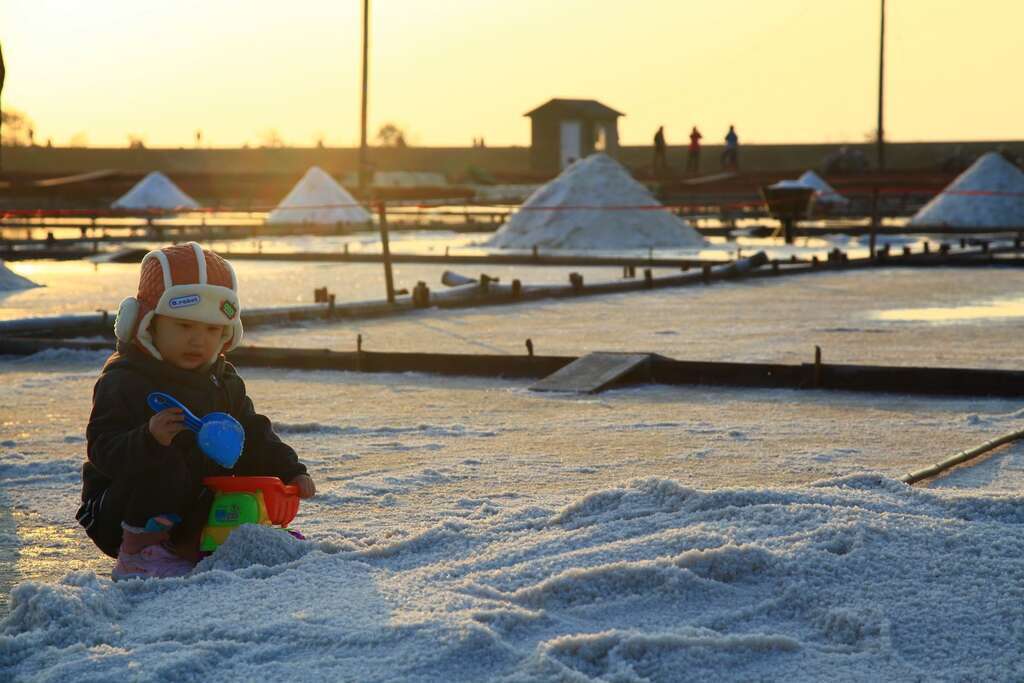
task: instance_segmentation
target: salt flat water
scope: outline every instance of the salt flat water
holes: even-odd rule
[[[107,263],[100,261],[12,261],[6,267],[45,287],[11,292],[0,292],[0,319],[92,312],[98,309],[115,311],[122,298],[135,294],[138,264]],[[338,263],[257,262],[238,260],[235,264],[244,298],[258,307],[312,302],[313,290],[326,285],[339,302],[384,299],[383,267],[379,264]],[[705,248],[685,250],[675,249],[611,251],[558,251],[563,254],[724,260],[764,251],[774,258],[824,256],[837,245],[855,256],[867,254],[864,240],[807,238],[787,247],[779,239],[742,237],[733,242],[712,237]],[[443,288],[439,279],[445,270],[454,270],[476,278],[481,272],[508,282],[517,277],[525,284],[567,283],[569,271],[579,272],[587,283],[620,279],[620,267],[536,267],[522,266],[397,264],[393,266],[396,287],[411,289],[421,280],[433,289]],[[375,232],[343,236],[218,241],[206,245],[230,258],[231,252],[295,252],[308,251],[380,253],[380,240]],[[390,239],[393,253],[454,254],[480,254],[492,251],[480,245],[491,235],[484,233],[460,234],[442,231],[396,232]],[[158,244],[132,243],[132,248],[153,248]],[[670,269],[655,269],[656,275],[678,272]]]

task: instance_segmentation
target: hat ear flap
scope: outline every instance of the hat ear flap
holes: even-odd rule
[[[126,343],[132,341],[139,315],[140,305],[137,299],[133,297],[123,299],[119,307],[114,324],[114,329],[115,335],[118,340]]]
[[[225,333],[223,337],[224,343],[221,352],[226,353],[239,346],[243,335],[243,328],[240,318],[236,318],[234,321],[225,327]]]

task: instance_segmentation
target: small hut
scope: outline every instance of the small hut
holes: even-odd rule
[[[574,161],[595,152],[603,152],[612,156],[617,155],[619,144],[617,120],[623,114],[595,100],[556,98],[526,113],[531,119],[531,168],[537,172],[558,173]]]

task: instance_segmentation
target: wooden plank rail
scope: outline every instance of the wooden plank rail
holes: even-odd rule
[[[907,484],[911,485],[936,476],[959,465],[966,463],[1009,443],[1016,441],[1024,437],[1024,430],[1018,430],[990,440],[974,448],[962,451],[939,462],[906,474],[900,480]]]
[[[1024,397],[1024,372],[1015,370],[819,364],[811,363],[789,364],[683,361],[653,355],[643,371],[622,377],[622,383],[648,383],[670,385],[710,385],[740,387],[822,390],[970,397]],[[578,359],[570,356],[502,355],[351,351],[243,346],[229,353],[229,359],[237,365],[276,368],[383,373],[421,372],[430,374],[518,379],[538,379],[550,375]],[[113,342],[0,337],[0,355],[28,355],[49,349],[113,350]]]
[[[398,263],[446,264],[452,265],[467,264],[561,266],[636,266],[678,268],[683,266],[718,265],[731,262],[725,259],[705,259],[561,255],[541,253],[534,255],[529,253],[451,254],[416,254],[391,252],[391,262]],[[272,253],[232,252],[223,255],[231,260],[375,263],[382,261],[382,254],[355,252],[310,252],[292,253],[278,252]]]
[[[176,225],[83,225],[51,223],[35,224],[0,222],[0,256],[8,260],[86,258],[98,251],[100,244],[149,242],[170,240],[199,239],[205,242],[256,239],[263,237],[310,235],[355,235],[367,230],[366,226],[280,225],[245,224],[235,225],[210,224]],[[940,226],[891,226],[877,229],[877,236],[936,235],[979,235],[1024,238],[1024,226],[1007,226],[970,230]],[[462,223],[444,222],[414,223],[389,220],[389,231],[406,231],[493,232],[499,227],[497,223],[468,222]],[[827,235],[863,236],[871,234],[870,226],[847,223],[820,227],[807,225],[796,227],[794,233],[797,237],[821,237]],[[753,226],[739,230],[727,226],[717,227],[696,225],[694,229],[707,236],[729,236],[736,232],[758,236],[772,235],[776,227],[765,225]],[[251,255],[240,253],[232,254],[232,258],[265,258],[269,260],[298,260],[291,253],[264,253]],[[41,239],[31,236],[53,230],[76,230],[82,230],[82,236]],[[344,258],[335,252],[309,252],[308,260],[329,260],[358,261],[358,256]],[[26,238],[3,238],[4,234],[26,233]],[[492,258],[505,255],[492,253]]]

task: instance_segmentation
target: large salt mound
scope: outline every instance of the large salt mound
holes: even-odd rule
[[[99,681],[126,677],[135,680],[284,680],[606,681],[749,680],[1016,680],[1024,669],[1024,599],[1024,497],[922,491],[878,475],[863,474],[788,488],[691,489],[669,479],[653,478],[592,492],[559,509],[529,507],[472,518],[446,518],[435,527],[406,534],[400,528],[332,545],[301,544],[268,527],[245,528],[187,578],[113,583],[88,571],[71,572],[58,583],[25,582],[12,589],[9,615],[0,622],[0,680]]]
[[[981,157],[941,192],[917,212],[909,223],[914,226],[942,226],[960,228],[1012,227],[1024,225],[1024,173],[996,152],[990,152]]]
[[[358,223],[371,223],[371,215],[362,208],[350,194],[327,173],[317,166],[310,168],[288,194],[267,217],[267,223],[287,223],[291,224],[306,223],[319,224]]]
[[[3,260],[0,260],[0,292],[7,292],[39,287],[40,285],[14,272],[7,267]]]
[[[658,201],[618,163],[604,154],[594,154],[569,166],[558,177],[536,190],[487,244],[494,247],[528,249],[535,246],[564,249],[597,249],[686,248],[703,246],[704,240],[687,222],[662,209]]]
[[[179,188],[170,179],[160,172],[151,172],[130,189],[127,193],[111,204],[112,208],[123,209],[195,209],[201,207],[198,203]]]

